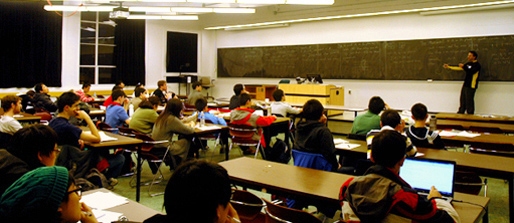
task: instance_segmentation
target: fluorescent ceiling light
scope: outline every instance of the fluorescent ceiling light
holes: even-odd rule
[[[490,5],[484,6],[468,8],[456,8],[440,10],[421,12],[420,13],[420,14],[425,16],[429,15],[433,15],[446,14],[453,13],[466,12],[482,10],[489,10],[505,8],[509,8],[514,7],[514,4],[511,4],[507,3],[505,4],[500,4]]]
[[[286,0],[286,4],[293,4],[310,5],[332,5],[334,4],[334,0]]]
[[[213,8],[213,12],[218,13],[255,13],[255,9],[249,8]]]
[[[514,3],[514,0],[509,0],[507,1],[497,1],[481,3],[460,5],[445,6],[437,7],[424,8],[412,9],[400,10],[377,12],[367,13],[344,15],[334,16],[320,17],[300,19],[278,21],[257,23],[240,25],[218,26],[204,28],[207,30],[214,30],[231,28],[246,27],[262,26],[276,24],[294,23],[314,21],[318,21],[336,19],[350,18],[359,17],[366,17],[382,15],[397,14],[406,13],[421,12],[425,12],[443,10],[451,9],[464,8],[478,7],[482,6],[499,5],[505,4]]]
[[[194,15],[180,16],[170,16],[152,15],[131,15],[126,19],[136,19],[155,20],[198,20],[198,16]]]
[[[129,11],[140,12],[171,12],[171,8],[169,7],[129,7]]]
[[[237,3],[244,4],[285,4],[286,2],[286,0],[237,0]],[[315,1],[317,0],[312,0]]]
[[[286,23],[287,24],[280,24],[268,25],[258,26],[246,27],[242,27],[226,28],[225,30],[229,31],[244,30],[255,29],[272,28],[288,27],[290,25]]]
[[[180,12],[197,13],[209,13],[213,12],[213,8],[209,8],[195,7],[173,7],[172,6],[171,11],[176,12]]]
[[[47,11],[65,11],[69,12],[80,11],[91,11],[108,12],[113,10],[117,6],[81,6],[61,5],[45,5],[44,8]]]
[[[234,0],[187,0],[187,2],[192,3],[236,3],[236,1]]]
[[[129,7],[129,11],[146,12],[153,12],[162,13],[166,12],[168,13],[173,12],[196,13],[251,13],[255,13],[255,9],[247,8],[217,8],[197,7]]]

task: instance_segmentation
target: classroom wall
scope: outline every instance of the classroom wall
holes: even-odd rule
[[[276,28],[240,31],[216,31],[216,41],[213,45],[220,48],[233,47],[288,45],[324,43],[355,42],[421,39],[478,36],[503,35],[514,35],[514,9],[501,9],[476,12],[428,16],[423,16],[416,13],[396,15],[370,17],[295,24],[285,28]],[[352,80],[333,79],[324,81],[329,84],[333,84],[345,87],[345,105],[351,107],[367,107],[368,99],[375,95],[380,95],[392,108],[407,109],[417,102],[424,102],[431,111],[450,112],[456,112],[459,105],[459,98],[462,81],[406,81]],[[487,114],[513,115],[514,105],[511,98],[514,94],[514,82],[480,82],[475,98],[476,106],[476,113]],[[212,90],[215,97],[229,97],[234,93],[228,90],[236,83],[253,83],[274,84],[278,83],[279,79],[239,78],[217,78],[216,87]],[[461,57],[447,63],[466,62],[467,52],[463,52]],[[456,71],[455,75],[465,75]]]

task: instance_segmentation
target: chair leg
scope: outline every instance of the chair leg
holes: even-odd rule
[[[151,191],[152,185],[155,184],[155,180],[156,180],[158,174],[160,174],[160,178],[163,178],[163,175],[160,169],[161,166],[167,156],[167,155],[169,151],[169,147],[164,154],[163,158],[162,160],[157,167],[158,171],[159,172],[155,174],[153,179],[151,183],[150,184],[148,191],[149,195],[152,197],[165,194],[163,193],[165,192],[156,193],[152,194]],[[172,156],[171,157],[173,165],[175,165],[175,162]]]
[[[257,158],[257,154],[258,154],[260,150],[262,158],[264,161],[265,159],[265,157],[263,148],[260,143],[260,140],[259,143],[257,145],[254,158],[256,159]]]

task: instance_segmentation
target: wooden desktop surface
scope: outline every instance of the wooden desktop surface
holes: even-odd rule
[[[123,136],[105,131],[104,131],[106,135],[116,138],[119,140],[108,141],[96,143],[90,142],[88,141],[84,141],[87,146],[94,148],[98,148],[117,147],[122,147],[126,146],[137,145],[143,143],[143,141],[139,139]],[[89,128],[81,127],[82,129],[86,131],[90,131]]]
[[[514,145],[514,136],[507,135],[503,134],[496,134],[492,133],[488,134],[482,133],[481,134],[480,136],[473,137],[451,136],[452,137],[446,136],[441,136],[441,137],[444,141],[449,140],[454,141],[458,141],[466,143],[481,143],[494,144],[498,145],[501,144],[505,144]]]
[[[494,116],[496,115],[489,116],[473,115],[465,114],[445,113],[439,113],[435,115],[437,119],[445,119],[458,120],[475,121],[488,122],[492,122],[509,123],[514,124],[514,117],[508,116]]]
[[[245,184],[264,189],[279,191],[294,195],[302,196],[308,199],[325,202],[330,204],[339,205],[339,193],[341,185],[347,180],[354,176],[300,167],[257,159],[245,157],[218,163],[227,170],[232,181]],[[453,205],[461,218],[461,222],[478,222],[485,213],[481,207],[469,204],[459,203],[454,203]],[[487,207],[490,199],[489,198],[459,193],[455,193],[455,199],[478,204]]]
[[[464,129],[470,129],[471,127],[482,128],[497,128],[503,131],[504,132],[514,132],[514,123],[505,123],[493,122],[475,121],[463,120],[441,119],[437,119],[436,124],[437,125],[447,125],[460,126]]]
[[[16,114],[14,118],[20,122],[39,121],[42,118],[39,116],[34,115],[27,113],[21,112],[23,113]]]

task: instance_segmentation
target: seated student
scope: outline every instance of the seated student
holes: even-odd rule
[[[123,92],[123,88],[118,86],[114,86],[112,89],[111,95],[105,100],[103,106],[107,107],[113,103],[112,92],[116,91],[117,90],[122,90]]]
[[[203,112],[205,117],[205,119],[210,121],[214,124],[222,125],[226,126],[227,125],[225,120],[221,117],[219,117],[209,112],[207,105],[207,100],[203,98],[199,98],[195,103],[195,106],[197,110],[193,115],[195,115],[199,112]]]
[[[173,92],[169,93],[167,91],[167,83],[165,80],[161,80],[157,82],[158,88],[158,89],[153,92],[153,95],[157,96],[161,101],[162,104],[166,104],[169,99],[172,98],[176,98],[175,92],[174,94]]]
[[[34,90],[30,90],[25,93],[26,94],[19,95],[20,98],[22,98],[22,107],[21,111],[28,113],[33,114],[35,113],[32,102],[35,92]]]
[[[89,95],[88,94],[91,88],[91,84],[88,82],[84,82],[81,90],[77,90],[75,93],[80,97],[80,101],[85,102],[90,102],[95,100],[94,98]]]
[[[164,111],[159,116],[156,121],[152,131],[152,138],[155,140],[168,140],[169,144],[158,144],[151,150],[154,154],[160,157],[163,157],[166,150],[169,146],[169,155],[178,156],[181,160],[177,161],[177,164],[186,159],[189,153],[192,138],[187,136],[194,134],[194,126],[197,119],[197,115],[193,115],[183,119],[180,119],[183,106],[182,102],[178,99],[173,98],[173,99],[168,100]],[[178,140],[174,141],[173,138],[174,134],[179,134]]]
[[[311,99],[304,104],[302,113],[301,114],[301,119],[297,125],[294,149],[305,152],[321,154],[331,165],[332,169],[327,171],[336,171],[341,167],[337,160],[335,153],[336,150],[332,134],[328,127],[326,126],[327,118],[323,113],[324,109],[323,105],[317,99]]]
[[[385,130],[376,135],[373,139],[372,146],[371,159],[376,164],[369,168],[364,176],[351,178],[342,185],[340,192],[340,200],[342,204],[342,211],[343,221],[348,222],[441,222],[460,222],[460,218],[450,203],[440,198],[441,194],[433,186],[428,197],[418,195],[414,189],[398,175],[400,168],[403,164],[405,159],[405,150],[406,146],[404,138],[401,134],[395,131]],[[420,175],[425,171],[430,170],[420,170]]]
[[[265,126],[269,126],[272,122],[276,120],[276,116],[261,116],[254,113],[255,110],[251,109],[252,103],[250,95],[246,93],[242,93],[239,97],[239,107],[233,110],[230,114],[230,123],[234,124],[243,125],[249,125],[254,127]],[[263,137],[261,137],[261,129],[259,132],[254,134],[252,139],[256,140],[260,140],[263,142]],[[256,152],[249,148],[245,149],[243,146],[243,152],[245,155],[254,153]],[[260,144],[264,146],[265,142]]]
[[[67,145],[79,148],[83,148],[83,140],[93,142],[100,142],[101,140],[99,132],[95,125],[88,114],[81,110],[78,110],[78,106],[80,102],[79,97],[72,92],[65,92],[58,98],[59,111],[60,111],[56,118],[52,119],[48,125],[57,133],[58,137],[57,143],[60,145]],[[111,187],[118,183],[116,179],[119,175],[125,159],[121,154],[110,155],[105,151],[101,155],[106,158],[109,165],[109,167],[105,175],[110,181]],[[83,120],[86,122],[91,133],[86,133],[80,128],[69,123],[70,117],[75,117]]]
[[[370,99],[368,106],[368,111],[364,114],[358,115],[355,119],[351,131],[352,134],[364,135],[373,129],[380,129],[380,118],[379,113],[387,107],[388,107],[380,97],[375,96]]]
[[[129,101],[126,97],[125,91],[121,90],[116,90],[112,92],[111,96],[113,99],[113,103],[106,108],[105,121],[105,123],[109,125],[114,128],[118,127],[123,126],[123,124],[129,125],[130,123],[130,119],[127,113]]]
[[[55,166],[53,167],[41,167],[25,174],[6,190],[0,200],[0,221],[13,223],[40,222],[68,222],[97,223],[96,217],[94,216],[90,207],[80,202],[82,192],[82,188],[76,186],[74,180],[69,174],[66,168]]]
[[[57,134],[49,127],[45,125],[38,124],[34,125],[31,125],[21,129],[14,134],[12,140],[12,144],[6,149],[0,149],[0,180],[0,195],[14,182],[20,177],[31,170],[44,166],[53,166],[59,153],[56,142],[57,142]]]
[[[278,89],[273,92],[273,97],[275,101],[271,103],[271,113],[274,114],[279,114],[283,117],[287,117],[289,115],[295,115],[300,113],[300,110],[293,108],[292,106],[285,102],[285,95],[283,91],[283,90]]]
[[[194,82],[192,85],[192,89],[193,89],[187,99],[186,102],[187,103],[190,105],[195,105],[196,101],[201,98],[205,98],[205,96],[201,93],[202,89],[202,86],[200,82]]]
[[[34,86],[35,94],[32,101],[35,108],[43,109],[44,110],[49,112],[53,112],[57,111],[57,105],[50,99],[50,95],[48,95],[49,90],[47,86],[43,83],[39,83]]]
[[[159,115],[156,111],[157,111],[160,100],[157,96],[152,96],[144,100],[139,104],[139,108],[135,112],[131,119],[130,118],[129,128],[131,128],[145,134],[150,134],[155,123]]]
[[[17,131],[22,128],[21,124],[14,118],[14,115],[20,113],[22,105],[21,103],[22,99],[20,97],[13,95],[7,95],[1,99],[1,105],[4,111],[4,113],[1,118],[0,121],[0,132],[6,133],[12,135]]]
[[[240,222],[238,214],[229,201],[232,193],[230,185],[229,175],[223,167],[215,163],[203,160],[191,160],[184,163],[177,168],[172,175],[166,187],[164,195],[164,205],[167,215],[158,214],[144,221],[144,223],[186,222],[193,223],[233,223]]]
[[[372,130],[366,135],[366,139],[368,147],[368,159],[370,159],[371,146],[374,136],[381,132],[385,130],[392,130],[397,131],[404,136],[406,143],[407,147],[406,151],[406,155],[411,157],[416,155],[417,149],[412,143],[408,137],[404,134],[405,123],[397,112],[393,110],[385,110],[380,117],[380,124],[382,128],[379,130]]]
[[[235,94],[231,97],[229,105],[229,109],[232,110],[240,106],[239,101],[239,97],[241,94],[242,93],[249,93],[243,88],[245,87],[241,84],[236,84],[235,86],[234,84],[233,90]]]
[[[138,87],[140,88],[136,88],[134,92],[135,97],[131,100],[130,101],[129,105],[133,105],[135,111],[139,106],[139,105],[143,100],[147,99],[147,95],[148,91],[143,87]]]
[[[412,117],[415,121],[415,124],[410,126],[407,132],[407,135],[415,146],[421,147],[430,148],[444,149],[445,147],[444,142],[438,134],[438,132],[429,131],[429,130],[426,126],[426,121],[428,117],[427,107],[424,104],[418,103],[411,108]]]

